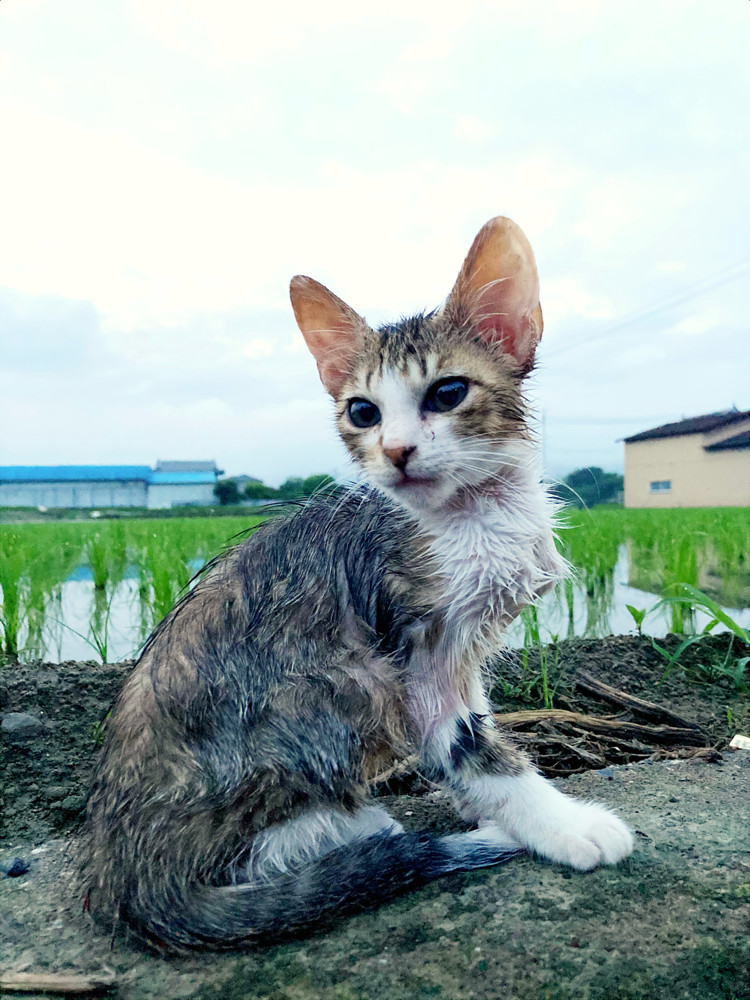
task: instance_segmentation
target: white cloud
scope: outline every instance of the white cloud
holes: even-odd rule
[[[687,265],[684,261],[676,261],[668,260],[666,261],[659,262],[654,265],[654,271],[657,273],[664,273],[668,274],[673,273],[679,273],[685,270]]]
[[[484,143],[495,133],[496,129],[489,121],[477,115],[470,114],[460,116],[456,119],[453,131],[454,135],[459,141],[471,143]]]
[[[595,294],[584,286],[582,279],[576,276],[569,275],[547,281],[544,286],[542,296],[544,311],[548,323],[559,323],[571,318],[609,319],[615,315],[614,307],[611,301],[604,296]]]
[[[553,167],[540,156],[473,168],[415,164],[373,173],[330,161],[316,176],[287,183],[253,180],[241,184],[174,160],[113,129],[96,132],[14,101],[0,105],[7,151],[2,168],[4,190],[19,192],[4,205],[4,229],[9,236],[0,245],[0,270],[7,283],[31,295],[47,291],[95,302],[110,326],[131,327],[149,321],[178,322],[199,311],[255,306],[286,306],[287,281],[294,272],[323,270],[357,297],[361,305],[378,300],[382,287],[395,308],[437,304],[448,292],[472,237],[489,215],[502,211],[518,218],[527,229],[541,231],[553,224],[564,192],[577,174],[571,166]],[[445,273],[444,283],[435,285],[434,274]],[[444,271],[453,253],[452,274]]]
[[[242,348],[242,353],[246,358],[254,359],[270,357],[276,351],[276,346],[270,341],[264,338],[255,338]]]
[[[716,329],[721,324],[721,318],[717,313],[711,312],[709,313],[700,313],[689,316],[682,320],[667,328],[665,332],[671,336],[675,335],[680,336],[697,336],[702,335]]]
[[[674,299],[693,275],[716,275],[746,253],[748,156],[737,128],[747,77],[741,5],[708,8],[701,0],[637,0],[627,5],[588,0],[548,0],[541,9],[527,0],[468,0],[460,5],[385,0],[374,7],[333,0],[311,5],[298,0],[260,7],[240,0],[135,0],[111,6],[92,0],[0,2],[3,154],[0,160],[0,281],[16,293],[34,297],[34,324],[8,327],[4,336],[27,338],[1,360],[26,367],[0,390],[0,425],[16,427],[4,461],[139,461],[182,454],[214,454],[227,468],[273,477],[330,469],[340,458],[326,401],[288,305],[287,280],[298,271],[317,277],[375,322],[440,303],[450,288],[475,232],[492,214],[508,214],[524,227],[538,257],[547,327],[538,384],[545,406],[561,411],[569,398],[585,401],[589,413],[653,414],[655,408],[679,412],[742,403],[747,302],[739,281],[702,290],[699,311]],[[582,428],[551,436],[559,453],[602,443]],[[703,333],[710,331],[726,362],[707,363]],[[591,341],[593,335],[638,315],[615,335]],[[643,307],[670,301],[655,315]]]

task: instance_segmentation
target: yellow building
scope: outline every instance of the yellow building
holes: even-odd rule
[[[733,410],[699,416],[668,424],[625,438],[624,505],[629,508],[740,506],[750,506],[750,411]]]

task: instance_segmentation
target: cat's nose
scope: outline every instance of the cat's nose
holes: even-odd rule
[[[398,470],[404,473],[409,458],[416,450],[416,446],[411,446],[397,445],[390,447],[383,447],[383,452]]]

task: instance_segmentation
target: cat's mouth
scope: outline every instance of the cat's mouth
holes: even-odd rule
[[[392,484],[397,488],[422,487],[427,487],[432,485],[437,481],[437,477],[433,476],[417,476],[402,472],[399,480]]]

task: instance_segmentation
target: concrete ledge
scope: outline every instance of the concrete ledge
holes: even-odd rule
[[[346,920],[324,934],[291,944],[227,955],[200,955],[165,961],[118,939],[114,945],[82,914],[78,901],[70,898],[70,846],[55,840],[35,850],[24,844],[5,845],[2,857],[24,856],[33,863],[27,876],[0,879],[0,967],[5,971],[99,972],[108,966],[117,972],[117,996],[126,1000],[145,1000],[184,997],[271,1000],[403,1000],[427,997],[530,1000],[715,1000],[739,997],[746,987],[748,902],[750,898],[750,845],[748,816],[750,752],[725,752],[723,762],[684,761],[637,765],[586,774],[560,783],[567,791],[614,805],[637,830],[637,852],[621,866],[580,874],[525,858],[495,870],[450,877],[375,911]],[[404,822],[443,828],[451,824],[449,804],[439,795],[388,803]]]

